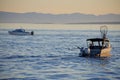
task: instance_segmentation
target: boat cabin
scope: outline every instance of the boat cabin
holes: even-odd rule
[[[88,46],[87,44],[88,48],[93,49],[101,49],[105,48],[110,47],[109,42],[110,41],[106,38],[107,39],[99,38],[90,38],[92,39],[87,39],[87,42]]]
[[[87,39],[87,45],[90,52],[89,51],[91,57],[92,56],[101,56],[101,53],[103,53],[103,51],[105,55],[107,50],[107,53],[109,49],[110,51],[110,44],[108,39],[106,38],[90,38],[92,39]]]
[[[13,30],[13,32],[25,32],[25,30],[23,29],[17,29]]]

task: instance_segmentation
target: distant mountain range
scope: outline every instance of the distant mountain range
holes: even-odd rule
[[[0,11],[0,23],[44,23],[42,24],[46,23],[50,24],[54,23],[52,24],[57,23],[62,23],[77,24],[106,24],[104,23],[113,24],[120,24],[120,14],[110,14],[95,16],[97,15],[85,14],[78,13],[66,14],[49,14],[37,13],[33,12],[25,13],[20,13],[6,12]]]

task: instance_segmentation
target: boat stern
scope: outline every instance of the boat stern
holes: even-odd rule
[[[110,57],[112,55],[110,54],[111,48],[104,48],[106,49],[102,49],[100,55],[100,57]]]

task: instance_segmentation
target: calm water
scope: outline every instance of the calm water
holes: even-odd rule
[[[32,25],[31,27],[24,27],[29,31],[33,30],[36,34],[33,36],[20,36],[10,35],[9,36],[8,31],[12,29],[18,28],[20,24],[11,25],[7,24],[0,24],[0,74],[0,79],[17,80],[99,80],[119,80],[120,78],[120,25],[111,25],[109,25],[114,27],[115,28],[119,28],[115,30],[110,29],[107,35],[111,42],[112,46],[113,47],[111,52],[112,56],[109,58],[102,59],[94,58],[88,58],[78,57],[79,51],[78,49],[73,49],[78,46],[82,47],[82,46],[86,47],[86,41],[84,41],[88,38],[99,37],[100,35],[99,30],[99,26],[97,25],[90,25],[95,27],[96,29],[92,30],[90,27],[88,31],[85,27],[89,26],[87,25],[66,25],[68,26],[62,25],[58,25],[62,27],[65,26],[65,30],[58,30],[54,29],[58,24],[54,25],[50,24],[44,25],[45,27],[49,27],[47,31],[42,25],[43,29],[38,27],[39,24],[28,24],[29,26]],[[82,30],[79,28],[79,30],[70,30],[69,31],[68,27],[75,26],[75,29],[77,29],[82,26]],[[50,28],[51,25],[53,25],[52,26],[51,30]],[[24,24],[21,25],[24,26]]]

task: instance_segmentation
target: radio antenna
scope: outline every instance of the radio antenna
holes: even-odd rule
[[[107,26],[103,25],[105,26],[101,26],[100,29],[101,35],[103,39],[105,39],[107,34],[108,30]]]

